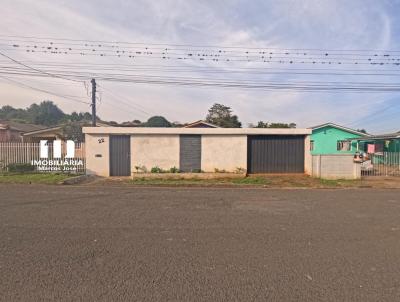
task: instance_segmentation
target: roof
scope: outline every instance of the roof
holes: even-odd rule
[[[385,134],[377,135],[372,135],[365,138],[360,138],[356,140],[377,140],[394,139],[400,139],[400,131],[398,132]]]
[[[41,134],[49,132],[54,132],[62,130],[62,128],[65,126],[63,125],[57,125],[59,126],[50,127],[38,130],[27,132],[22,135],[25,136],[29,136]],[[98,125],[100,126],[98,127],[113,127],[105,123],[97,122],[95,123]]]
[[[312,133],[312,129],[284,128],[171,128],[141,127],[83,127],[83,133],[92,134],[102,134],[106,135],[111,134],[146,134],[153,135],[162,134],[166,135],[171,134],[193,134],[216,135],[308,135]]]
[[[3,120],[4,121],[0,121],[0,128],[5,129],[9,129],[21,132],[23,133],[33,131],[40,130],[45,128],[47,127],[42,125],[38,125],[27,123],[22,123],[13,121]]]
[[[310,128],[313,130],[321,129],[322,128],[327,127],[331,127],[339,129],[350,133],[359,135],[364,137],[368,137],[371,136],[370,134],[361,132],[354,129],[343,126],[331,122],[327,122],[329,123],[326,123],[312,127]]]
[[[219,126],[212,124],[202,120],[197,120],[199,121],[192,122],[183,127],[186,128],[202,128],[200,127],[207,128],[219,128]]]

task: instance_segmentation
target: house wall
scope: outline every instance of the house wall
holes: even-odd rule
[[[205,172],[214,172],[215,169],[224,170],[228,172],[233,172],[238,168],[243,168],[247,170],[247,135],[231,135],[227,136],[221,135],[202,135],[202,150],[201,169]]]
[[[131,139],[131,168],[132,172],[136,172],[135,166],[144,167],[149,171],[156,166],[168,171],[172,167],[179,168],[180,162],[180,138],[179,134],[139,134],[135,133],[130,135]],[[247,134],[201,134],[201,169],[205,172],[215,172],[215,169],[233,172],[240,168],[247,169]],[[109,134],[94,134],[93,133],[85,135],[86,143],[86,160],[87,174],[94,174],[102,176],[109,176],[109,161],[110,157],[109,150]],[[310,137],[308,134],[305,138],[305,172],[311,175],[312,169],[312,159],[309,151]]]
[[[109,176],[109,135],[93,134],[86,134],[85,137],[86,149],[85,147],[86,157],[86,174],[90,175]]]
[[[318,129],[312,131],[311,139],[314,143],[314,148],[310,153],[314,155],[321,154],[352,154],[356,151],[357,147],[357,142],[351,142],[351,151],[337,151],[337,142],[343,140],[354,138],[359,138],[362,136],[333,127],[328,126]]]
[[[304,166],[304,170],[305,174],[310,175],[311,175],[312,171],[312,155],[310,151],[311,137],[311,135],[307,135],[305,138],[305,142],[304,144],[305,150],[304,155],[305,153]]]
[[[0,142],[22,142],[22,138],[20,132],[15,130],[9,129],[0,129]]]
[[[136,171],[135,166],[145,167],[149,172],[153,166],[168,170],[173,167],[179,167],[179,135],[140,135],[136,134],[131,136],[131,167],[132,171]]]

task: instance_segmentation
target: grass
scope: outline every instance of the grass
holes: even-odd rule
[[[242,178],[228,179],[220,178],[222,179],[152,179],[142,178],[130,180],[128,182],[129,184],[140,185],[181,186],[250,186],[276,188],[336,188],[355,187],[360,185],[360,181],[354,180],[332,180],[318,179],[303,175],[266,175],[264,176],[250,176]]]
[[[45,173],[5,173],[0,175],[0,184],[4,183],[9,184],[14,184],[12,183],[19,184],[56,184],[66,179],[71,177],[71,175],[67,174]]]
[[[196,185],[201,186],[224,185],[263,185],[268,184],[268,180],[264,178],[258,177],[245,177],[247,178],[231,179],[227,178],[211,179],[154,179],[140,178],[129,180],[129,184],[142,185],[173,185],[177,186],[182,185],[187,185],[194,186]]]

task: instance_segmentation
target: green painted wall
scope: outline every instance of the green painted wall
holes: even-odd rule
[[[322,128],[317,129],[312,131],[311,139],[314,143],[314,149],[310,152],[313,154],[351,154],[355,152],[357,148],[356,142],[352,142],[351,151],[337,151],[337,142],[341,140],[345,140],[351,138],[358,138],[362,136],[355,134],[330,126],[327,126]]]

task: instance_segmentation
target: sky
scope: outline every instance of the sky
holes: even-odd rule
[[[392,0],[303,0],[242,0],[219,1],[171,0],[156,1],[138,0],[50,0],[0,0],[0,38],[6,36],[20,36],[169,44],[200,45],[214,45],[230,47],[262,47],[295,49],[400,50],[400,1]],[[373,133],[399,131],[400,97],[399,92],[371,93],[273,91],[232,88],[188,87],[130,83],[105,82],[99,82],[100,95],[97,114],[104,120],[125,121],[137,119],[144,121],[152,115],[162,115],[171,121],[189,122],[205,118],[208,108],[216,102],[230,106],[245,126],[259,121],[296,123],[300,127],[309,127],[327,122],[332,122],[355,128],[364,128]],[[43,100],[52,100],[66,112],[91,110],[87,104],[75,103],[63,98],[16,85],[0,76],[0,105],[10,105],[23,108]],[[343,78],[336,76],[272,75],[242,74],[238,75],[222,74],[204,74],[197,70],[183,76],[214,77],[221,79],[292,81],[320,80],[333,81],[397,82],[400,77],[349,77]],[[98,64],[119,64],[126,67],[135,64],[151,64],[145,60],[133,62],[125,59],[105,58],[97,57],[85,58],[44,54],[31,54],[9,50],[4,45],[4,41],[0,40],[0,51],[19,61],[30,62],[52,62]],[[87,88],[82,84],[58,79],[8,76],[13,79],[39,89],[90,99]],[[204,63],[204,67],[223,70],[227,64]],[[0,61],[0,70],[7,60],[4,56]],[[199,66],[199,62],[187,62],[189,66]],[[153,65],[160,66],[164,63],[153,61]],[[157,75],[167,75],[161,69]],[[250,67],[248,63],[237,67]]]

